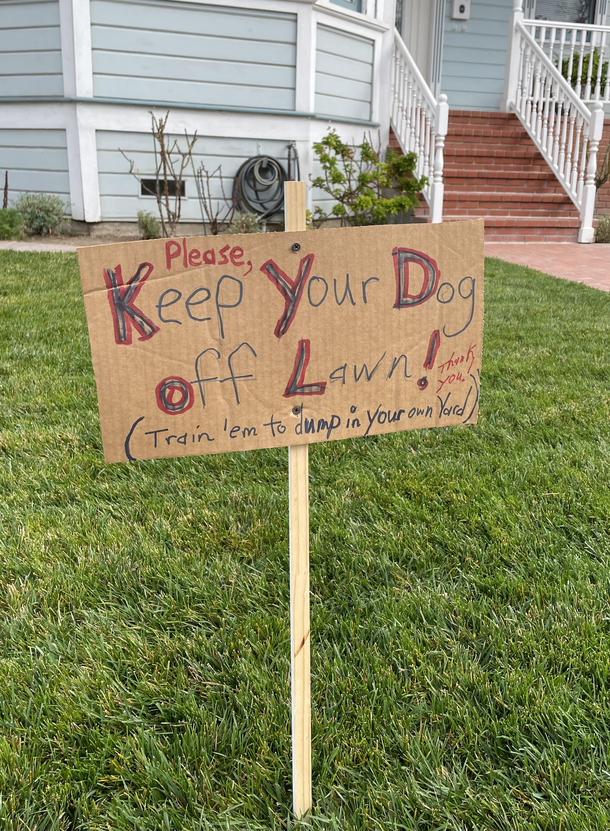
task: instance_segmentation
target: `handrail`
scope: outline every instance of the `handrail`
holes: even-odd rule
[[[411,55],[397,29],[394,29],[394,46],[402,55],[408,67],[409,71],[430,107],[435,109],[437,102],[433,94],[423,76],[419,68]]]
[[[567,67],[567,76],[571,81],[575,76],[575,81],[572,86],[577,96],[586,101],[602,100],[610,103],[610,26],[601,25],[574,24],[566,22],[542,21],[529,19],[521,21],[531,35],[563,75]]]
[[[568,97],[572,100],[573,104],[584,118],[590,118],[591,112],[583,102],[576,94],[571,86],[547,56],[539,45],[527,30],[523,23],[517,22],[516,27],[517,31],[520,32],[523,38],[540,60],[547,70],[556,75],[555,81]]]
[[[448,125],[448,108],[446,95],[440,95],[437,101],[399,34],[395,29],[394,37],[393,72],[391,99],[391,125],[403,152],[414,152],[417,160],[416,167],[416,177],[426,176],[428,182],[422,191],[429,205],[431,223],[442,223],[444,189],[443,178],[444,157],[443,152]]]
[[[593,216],[596,192],[595,180],[597,153],[603,130],[603,103],[597,99],[590,110],[527,29],[522,17],[519,0],[513,12],[511,44],[509,48],[507,76],[507,108],[515,113],[579,212],[581,224],[579,235],[579,242],[594,242]]]
[[[610,32],[610,26],[599,24],[580,24],[560,21],[529,19],[523,19],[522,25],[540,28],[553,29],[551,28],[591,32]]]

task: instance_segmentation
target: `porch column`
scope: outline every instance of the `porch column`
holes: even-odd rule
[[[514,0],[514,4],[509,26],[509,30],[504,92],[501,107],[501,112],[510,112],[511,105],[515,100],[518,83],[518,79],[520,58],[520,52],[519,35],[516,29],[517,22],[522,22],[524,18],[523,5],[523,0]]]
[[[81,115],[81,104],[73,101],[67,127],[68,165],[72,219],[93,222],[100,221],[99,194],[99,184],[97,172],[95,128],[85,127]],[[65,99],[91,99],[93,95],[93,80],[90,9],[89,0],[59,0],[64,94]]]

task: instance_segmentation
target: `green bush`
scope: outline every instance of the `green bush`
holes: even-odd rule
[[[236,213],[236,214],[232,221],[225,231],[226,234],[243,234],[256,233],[260,232],[260,222],[257,215],[248,213]]]
[[[22,218],[24,231],[30,235],[46,235],[57,233],[65,218],[67,204],[56,195],[40,193],[21,194],[14,204]]]
[[[580,53],[575,52],[572,59],[572,69],[570,77],[568,77],[569,69],[569,58],[562,59],[562,63],[561,72],[564,78],[569,81],[572,87],[576,87],[578,80],[578,72],[580,61]],[[592,91],[596,86],[601,56],[599,48],[594,48],[593,53],[591,76],[591,82]],[[589,65],[591,61],[591,53],[589,52],[583,56],[581,75],[581,88],[586,85],[589,74]],[[603,93],[608,75],[609,61],[604,61],[602,67],[600,81],[600,87]]]
[[[417,160],[415,153],[400,155],[391,149],[387,151],[386,160],[382,162],[370,142],[364,137],[363,142],[355,147],[345,144],[335,131],[330,131],[321,142],[314,144],[314,151],[324,174],[312,180],[313,187],[318,188],[329,194],[336,203],[328,215],[319,206],[315,209],[313,220],[317,225],[329,218],[340,218],[344,225],[368,225],[385,224],[390,216],[405,212],[419,204],[417,196],[428,182],[425,176],[417,180],[414,176]]]
[[[0,240],[20,239],[23,235],[22,228],[22,218],[16,208],[4,208],[0,210]]]
[[[600,218],[597,226],[595,240],[598,243],[610,243],[610,214],[606,214]]]
[[[138,228],[141,238],[145,240],[152,239],[157,239],[161,237],[161,226],[159,220],[151,213],[144,211],[139,211],[137,215],[138,223]]]

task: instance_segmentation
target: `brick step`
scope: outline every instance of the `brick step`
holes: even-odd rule
[[[443,218],[449,218],[454,216],[481,217],[489,218],[503,217],[531,219],[562,219],[579,218],[572,205],[562,209],[547,210],[543,208],[529,209],[511,205],[500,205],[490,208],[483,206],[467,206],[461,203],[455,205],[444,203],[443,210]]]
[[[502,216],[503,217],[485,217],[485,241],[522,242],[544,242],[577,241],[579,225],[580,225],[578,218],[573,219],[543,218],[534,218]],[[468,220],[474,217],[467,215],[446,217],[446,221]]]
[[[447,135],[447,141],[456,143],[460,141],[471,141],[475,138],[479,143],[494,142],[520,142],[524,144],[532,141],[524,130],[516,130],[507,128],[506,130],[488,130],[465,127],[449,127]]]
[[[486,226],[490,231],[499,232],[503,229],[506,231],[514,231],[517,229],[543,229],[547,232],[551,232],[555,230],[564,231],[578,229],[580,223],[578,217],[538,217],[534,218],[526,217],[515,217],[505,216],[484,217]],[[461,220],[470,220],[474,217],[470,215],[456,215],[451,216],[452,221]]]
[[[451,175],[453,176],[444,176],[445,189],[455,193],[466,193],[470,192],[483,193],[493,193],[516,192],[524,194],[531,194],[535,188],[536,193],[544,195],[553,195],[566,194],[561,185],[543,180],[535,181],[530,181],[527,176],[500,179],[496,178],[488,182],[478,179]]]
[[[451,175],[469,177],[476,171],[486,174],[481,178],[507,177],[516,175],[520,179],[525,179],[532,173],[546,173],[550,180],[555,178],[547,164],[533,160],[528,163],[511,163],[504,160],[501,164],[499,161],[495,164],[476,165],[476,163],[471,163],[465,159],[457,163],[453,160],[448,161],[444,168],[444,175]]]
[[[465,157],[459,160],[451,159],[447,161],[444,169],[450,174],[468,176],[472,170],[481,170],[493,176],[494,173],[505,175],[509,173],[518,173],[522,174],[520,178],[525,178],[529,173],[534,172],[542,173],[546,171],[551,175],[553,175],[550,169],[543,160],[539,161],[535,159],[525,160],[515,160],[499,159],[494,163],[489,164],[490,160],[486,159],[484,164],[477,164],[476,159],[469,159]]]
[[[466,111],[452,110],[450,114],[451,123],[483,123],[487,124],[498,123],[519,123],[517,117],[511,113],[488,112],[478,111]]]
[[[445,202],[459,202],[465,204],[484,204],[492,206],[498,203],[509,203],[526,207],[536,207],[540,205],[544,205],[550,208],[565,205],[574,207],[572,202],[566,194],[547,194],[536,192],[524,192],[520,193],[512,190],[490,192],[484,193],[480,192],[456,191],[446,185],[444,197]]]
[[[506,147],[500,144],[478,144],[474,143],[454,144],[446,144],[444,151],[445,158],[450,157],[461,160],[476,159],[478,164],[487,160],[515,159],[519,161],[535,159],[544,162],[543,158],[536,147],[531,143]]]
[[[465,169],[461,166],[453,165],[446,165],[444,169],[444,177],[446,181],[449,176],[455,182],[471,185],[478,188],[486,185],[494,187],[506,187],[507,190],[511,190],[511,183],[515,186],[512,190],[517,190],[524,182],[536,187],[537,191],[545,190],[549,187],[557,187],[559,192],[563,190],[557,179],[549,169],[543,170],[536,170],[528,167],[526,172],[519,170],[498,171],[496,167],[484,169],[476,168],[469,168]]]

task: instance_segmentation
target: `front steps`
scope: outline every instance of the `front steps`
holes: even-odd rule
[[[485,241],[508,242],[577,242],[580,221],[578,211],[514,114],[452,110],[449,116],[449,127],[445,147],[443,220],[447,221],[485,218]],[[427,216],[427,208],[419,208],[417,213]]]
[[[485,217],[485,240],[507,242],[576,241],[580,224],[578,212],[570,199],[514,114],[461,111],[451,111],[445,149],[445,165],[444,170],[445,192],[443,213],[445,221]]]

